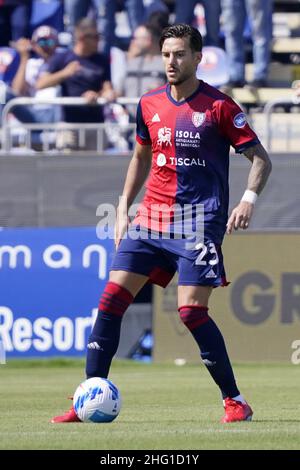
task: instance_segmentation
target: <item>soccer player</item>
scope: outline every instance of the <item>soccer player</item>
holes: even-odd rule
[[[198,344],[203,362],[222,394],[225,412],[222,423],[251,420],[253,412],[238,389],[222,335],[208,312],[209,299],[214,287],[227,284],[223,262],[221,246],[225,231],[229,234],[235,229],[247,229],[253,212],[255,201],[265,185],[271,169],[269,157],[256,136],[247,123],[245,115],[233,100],[216,89],[196,78],[196,69],[201,60],[202,38],[197,30],[185,24],[178,24],[166,28],[163,32],[160,43],[168,84],[143,95],[137,109],[137,141],[133,157],[130,163],[118,212],[115,237],[117,250],[108,282],[100,300],[99,311],[88,345],[86,372],[87,377],[107,377],[112,359],[118,348],[122,317],[138,292],[149,280],[164,287],[178,270],[178,308],[180,317]],[[230,144],[239,153],[243,153],[251,162],[247,189],[228,219],[228,173]],[[146,193],[133,222],[129,225],[128,210],[144,183],[150,170]],[[66,414],[53,418],[52,423],[79,421],[72,407]]]

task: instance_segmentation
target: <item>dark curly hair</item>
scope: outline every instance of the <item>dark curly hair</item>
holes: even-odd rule
[[[195,28],[187,24],[181,24],[177,24],[166,27],[162,32],[160,40],[160,48],[162,51],[163,44],[166,39],[171,38],[180,38],[189,37],[190,42],[190,46],[193,52],[202,52],[202,37],[199,31]]]

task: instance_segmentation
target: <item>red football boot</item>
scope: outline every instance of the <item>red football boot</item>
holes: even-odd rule
[[[82,422],[78,417],[72,405],[69,411],[65,412],[63,415],[57,416],[51,419],[50,423],[63,423],[78,422]],[[74,397],[68,397],[71,399]]]
[[[234,400],[231,398],[226,398],[224,407],[225,409],[225,414],[221,421],[223,423],[227,423],[241,421],[251,421],[252,419],[253,412],[251,408],[247,403],[243,403],[239,401]]]

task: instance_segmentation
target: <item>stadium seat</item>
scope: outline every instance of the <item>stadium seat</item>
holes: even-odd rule
[[[213,86],[217,87],[223,85],[228,82],[229,78],[229,69],[227,56],[224,50],[220,48],[211,46],[208,46],[203,48],[202,52],[203,54],[202,60],[197,69],[197,78],[201,79]]]

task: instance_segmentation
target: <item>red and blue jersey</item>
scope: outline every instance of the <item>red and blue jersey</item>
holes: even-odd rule
[[[149,215],[151,207],[158,205],[165,207],[177,207],[202,205],[204,214],[204,236],[221,245],[226,228],[228,213],[229,192],[228,179],[230,145],[239,153],[244,152],[247,148],[259,143],[257,136],[249,126],[242,110],[231,98],[200,80],[198,89],[186,100],[178,102],[172,98],[169,83],[142,96],[137,111],[137,131],[136,140],[142,145],[151,145],[153,154],[151,171],[146,184],[146,193],[136,216],[135,223],[149,228]],[[160,214],[159,224],[151,227],[162,231],[166,230]],[[194,212],[191,208],[192,219]]]

